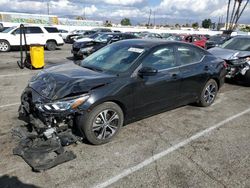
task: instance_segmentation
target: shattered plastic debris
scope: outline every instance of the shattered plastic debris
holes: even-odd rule
[[[77,138],[69,131],[67,131],[57,137],[53,137],[49,139],[45,139],[44,137],[39,137],[36,135],[26,135],[25,130],[20,129],[12,130],[14,136],[21,138],[21,140],[16,148],[13,149],[13,154],[16,155],[21,156],[24,160],[34,171],[38,172],[42,171],[47,170],[65,162],[75,159],[76,155],[71,151],[66,151],[63,147],[77,142]]]

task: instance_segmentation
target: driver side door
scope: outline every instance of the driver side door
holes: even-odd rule
[[[145,116],[159,112],[165,110],[174,106],[178,105],[177,101],[176,101],[179,95],[180,83],[181,77],[179,68],[177,65],[175,50],[173,46],[169,45],[165,45],[155,49],[145,57],[142,61],[139,69],[148,67],[158,71],[155,75],[143,75],[137,76],[136,80],[134,98],[134,114],[137,116]]]

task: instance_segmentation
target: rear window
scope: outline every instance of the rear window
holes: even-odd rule
[[[59,33],[59,30],[57,28],[51,27],[44,27],[47,32],[50,33]]]

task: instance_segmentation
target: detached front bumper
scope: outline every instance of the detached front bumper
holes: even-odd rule
[[[75,159],[76,155],[71,151],[66,151],[63,147],[77,142],[77,141],[82,139],[74,135],[72,131],[73,125],[73,118],[75,113],[68,111],[61,113],[49,113],[40,111],[36,106],[33,101],[32,93],[29,89],[23,93],[21,99],[21,104],[19,108],[19,118],[27,123],[27,127],[25,130],[21,127],[13,130],[13,135],[17,137],[21,138],[21,140],[17,147],[13,149],[13,154],[20,156],[31,166],[34,171],[39,171],[46,170],[50,168],[54,167],[62,163]]]

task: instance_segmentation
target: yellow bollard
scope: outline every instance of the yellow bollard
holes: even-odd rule
[[[30,52],[31,64],[33,68],[38,69],[43,68],[45,66],[44,53],[44,47],[45,46],[41,45],[33,44],[35,45],[30,45]]]

